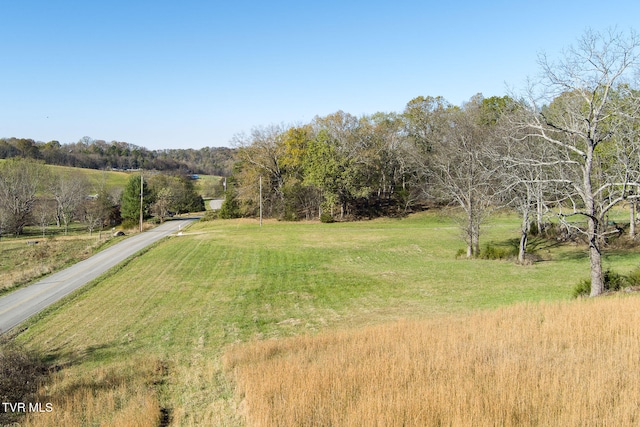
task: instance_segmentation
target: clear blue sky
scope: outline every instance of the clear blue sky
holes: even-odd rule
[[[508,88],[522,89],[526,77],[538,74],[537,54],[544,51],[553,56],[579,38],[588,27],[598,31],[613,26],[626,31],[640,24],[640,1],[546,1],[348,1],[220,1],[172,0],[136,1],[0,0],[0,137],[21,137],[44,141],[75,142],[85,135],[97,139],[124,141],[151,149],[229,146],[232,136],[257,126],[307,123],[315,117],[341,110],[358,116],[379,111],[401,112],[408,101],[419,95],[442,96],[457,106],[479,92],[488,97],[505,95]]]

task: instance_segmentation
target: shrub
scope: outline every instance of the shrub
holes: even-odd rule
[[[9,402],[13,403],[26,402],[30,402],[37,390],[39,380],[43,377],[46,372],[46,366],[40,357],[33,352],[26,351],[15,343],[8,340],[0,338],[0,402]],[[20,414],[5,411],[3,406],[0,410],[0,425],[8,424],[15,421]]]
[[[637,268],[631,271],[627,276],[627,278],[629,286],[640,286],[640,267],[637,267]]]
[[[574,286],[572,293],[572,297],[574,298],[583,297],[589,296],[591,288],[591,281],[588,279],[582,279],[578,284]]]
[[[233,193],[228,191],[224,201],[219,212],[219,218],[224,219],[230,219],[242,217],[241,216],[240,208],[238,202]]]
[[[606,270],[603,275],[604,284],[605,290],[612,291],[618,291],[628,286],[628,279],[624,276],[614,272],[610,270]]]
[[[139,227],[139,220],[138,220],[127,218],[126,220],[125,218],[121,224],[121,228],[127,230],[138,229]]]
[[[208,211],[207,210],[203,216],[202,215],[201,221],[212,221],[216,219],[218,219],[219,216],[217,211],[209,210]]]
[[[503,247],[487,244],[480,254],[479,257],[483,259],[497,260],[498,259],[507,259],[513,257],[517,255],[517,250],[512,247]]]
[[[633,279],[629,276],[625,276],[614,272],[610,270],[606,270],[603,274],[604,290],[607,291],[618,291],[626,287],[634,285],[634,280],[638,280],[640,277],[640,270],[636,269],[632,273],[637,278]],[[590,279],[582,279],[574,288],[571,295],[576,298],[590,295],[591,289],[591,283]]]
[[[332,215],[328,212],[324,212],[324,210],[320,216],[320,221],[323,223],[331,223],[335,222],[335,220]]]

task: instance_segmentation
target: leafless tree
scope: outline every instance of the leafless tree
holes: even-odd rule
[[[76,210],[88,196],[88,192],[89,186],[86,178],[78,174],[71,174],[63,172],[54,173],[49,186],[50,191],[57,203],[57,215],[59,226],[64,225],[65,235],[68,231],[68,226],[71,221]]]
[[[550,207],[558,205],[563,199],[562,191],[569,182],[561,177],[557,170],[558,166],[555,162],[545,160],[551,157],[548,151],[556,148],[540,144],[533,144],[530,137],[521,139],[517,135],[513,135],[510,120],[512,115],[508,114],[503,116],[504,122],[500,127],[501,138],[487,148],[487,152],[494,160],[502,165],[497,171],[500,183],[500,191],[505,204],[515,209],[521,216],[518,262],[523,265],[526,261],[526,255],[528,239],[531,232],[532,223],[536,225],[536,232],[540,234],[544,233],[546,226],[545,218],[550,211]]]
[[[42,237],[45,237],[46,231],[48,226],[50,225],[54,218],[54,214],[56,211],[56,201],[49,198],[41,197],[36,201],[33,211],[33,215],[38,224],[41,228],[42,232]]]
[[[615,95],[623,86],[629,84],[628,76],[638,64],[638,49],[640,41],[635,34],[626,35],[612,30],[605,33],[587,31],[576,46],[567,50],[560,61],[553,62],[543,54],[539,58],[542,74],[540,81],[530,87],[527,102],[527,113],[516,132],[536,144],[545,144],[556,148],[548,153],[544,162],[561,166],[559,179],[567,180],[566,195],[571,204],[568,212],[566,203],[560,205],[562,219],[578,215],[586,218],[586,227],[580,229],[588,241],[591,277],[591,296],[600,295],[604,290],[602,267],[602,237],[605,232],[605,216],[610,209],[630,195],[629,189],[638,184],[633,179],[634,174],[626,167],[632,167],[632,163],[623,164],[616,161],[616,167],[608,167],[608,162],[614,161],[621,152],[625,151],[625,140],[616,137],[618,131],[616,125],[623,116]]]
[[[285,151],[285,147],[282,140],[286,127],[273,125],[265,127],[257,127],[252,130],[250,135],[242,134],[235,135],[232,142],[238,150],[238,158],[246,164],[239,173],[239,182],[236,188],[239,197],[246,205],[259,206],[258,183],[261,175],[263,179],[263,202],[266,209],[266,216],[272,216],[281,206],[284,199],[285,169],[282,163]]]
[[[0,215],[3,220],[4,228],[7,232],[18,235],[22,233],[25,226],[30,222],[33,209],[36,201],[36,197],[46,172],[44,165],[30,160],[13,159],[0,163]]]
[[[435,189],[444,200],[450,201],[464,212],[464,219],[461,224],[467,247],[467,257],[479,256],[480,250],[479,238],[482,224],[487,218],[495,204],[497,193],[496,171],[499,166],[487,155],[483,147],[490,142],[491,134],[488,127],[479,122],[481,99],[477,98],[467,103],[463,109],[451,109],[449,113],[449,125],[444,127],[441,139],[432,149],[433,161],[431,172]]]

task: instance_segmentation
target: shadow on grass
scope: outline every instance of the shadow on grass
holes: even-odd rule
[[[172,408],[163,406],[157,399],[157,395],[169,376],[170,366],[168,362],[152,356],[134,357],[133,354],[139,354],[139,348],[126,342],[115,340],[75,350],[68,350],[61,348],[53,348],[42,359],[49,367],[50,374],[61,374],[57,377],[52,376],[44,381],[54,383],[56,391],[53,396],[41,396],[41,400],[45,399],[54,403],[56,407],[64,408],[78,419],[82,418],[84,409],[80,406],[69,407],[66,402],[79,402],[86,396],[92,396],[93,400],[89,406],[108,408],[111,402],[115,400],[139,399],[144,396],[156,400],[150,416],[158,416],[158,426],[169,426],[173,420]],[[74,367],[83,365],[90,370],[79,375]],[[97,419],[112,416],[97,411],[93,416]],[[118,409],[119,412],[127,411],[128,405]],[[44,394],[48,394],[45,387]],[[81,367],[80,371],[86,370]]]
[[[529,237],[527,244],[527,252],[534,253],[538,251],[549,250],[557,248],[563,245],[563,242],[559,242],[559,241],[541,237]],[[514,239],[516,246],[519,246],[519,239]]]
[[[560,261],[580,261],[585,260],[589,258],[588,250],[586,248],[582,249],[576,248],[576,249],[564,252],[561,252],[554,255],[554,259]]]
[[[582,251],[580,250],[564,252],[558,252],[557,249],[566,245],[566,243],[552,239],[541,237],[530,237],[527,242],[526,252],[529,256],[533,256],[535,260],[534,262],[543,262],[553,260],[563,260],[582,259]],[[511,252],[516,255],[518,254],[520,242],[520,238],[513,238],[502,242],[495,243],[496,245],[510,248]]]
[[[116,346],[121,347],[121,346],[113,342],[111,343],[105,343],[98,345],[89,346],[81,350],[73,351],[56,348],[49,351],[44,357],[44,362],[51,366],[53,370],[58,370],[75,365],[78,365],[88,361],[101,361],[109,358],[109,353],[116,352],[108,350],[114,350]],[[123,350],[120,348],[119,353]]]

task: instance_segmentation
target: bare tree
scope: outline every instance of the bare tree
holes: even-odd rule
[[[615,93],[625,81],[626,77],[638,63],[638,47],[640,40],[633,33],[628,36],[612,31],[603,34],[588,31],[580,40],[578,45],[567,50],[560,61],[555,64],[542,54],[538,60],[542,68],[542,76],[540,82],[529,90],[528,112],[518,131],[525,138],[531,137],[535,143],[551,145],[555,148],[545,162],[562,166],[560,179],[569,181],[566,196],[571,202],[570,211],[566,212],[566,204],[562,204],[561,218],[579,215],[586,219],[586,227],[580,229],[588,241],[591,277],[591,296],[600,295],[604,290],[602,267],[602,237],[605,232],[605,215],[614,206],[628,197],[633,175],[625,166],[617,162],[617,167],[606,167],[608,159],[604,157],[623,150],[624,140],[615,137],[617,119],[623,116],[615,100]]]
[[[82,176],[78,174],[59,173],[54,174],[50,182],[50,190],[57,203],[57,215],[59,226],[61,221],[66,235],[68,232],[68,226],[76,210],[82,203],[88,195],[88,190],[89,186],[87,180]]]
[[[545,216],[550,211],[550,207],[562,203],[562,190],[569,182],[557,174],[557,165],[554,161],[548,162],[544,160],[552,157],[548,150],[555,150],[555,147],[531,143],[530,137],[521,139],[516,135],[511,135],[510,115],[506,115],[504,125],[500,127],[504,135],[497,143],[488,147],[488,154],[503,166],[497,171],[501,184],[500,189],[505,204],[515,209],[521,216],[518,262],[523,265],[526,261],[527,244],[533,223],[536,225],[536,234],[544,233],[545,225]]]
[[[283,143],[283,137],[286,127],[273,125],[266,127],[257,127],[252,130],[251,135],[241,134],[234,135],[233,145],[238,148],[238,157],[244,163],[242,169],[238,172],[239,181],[237,186],[238,198],[248,205],[255,207],[259,205],[258,183],[261,175],[263,179],[263,200],[267,217],[276,214],[282,208],[284,197],[283,188],[286,180],[283,159],[286,149]]]
[[[13,159],[0,163],[0,215],[3,220],[3,227],[7,232],[18,235],[22,233],[25,226],[30,222],[33,210],[36,200],[36,196],[46,172],[44,165],[30,160]]]
[[[461,225],[467,246],[467,257],[479,256],[480,250],[479,242],[481,226],[491,211],[497,196],[496,165],[483,148],[490,140],[491,135],[487,126],[480,122],[481,97],[474,97],[462,110],[450,109],[449,125],[443,128],[442,140],[432,148],[433,162],[431,171],[434,185],[444,200],[451,201],[465,213]]]
[[[83,220],[89,231],[91,236],[96,228],[100,231],[98,238],[102,238],[102,231],[110,216],[114,203],[107,193],[104,190],[95,195],[85,199],[81,206]]]
[[[48,227],[54,218],[54,214],[56,211],[56,201],[49,198],[45,198],[41,197],[36,201],[33,211],[33,215],[38,224],[41,228],[42,232],[42,237],[44,238],[46,233],[47,225]]]

